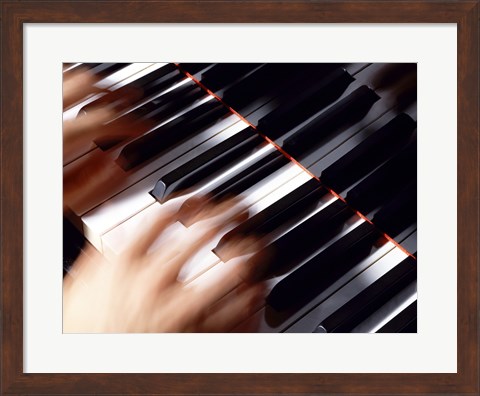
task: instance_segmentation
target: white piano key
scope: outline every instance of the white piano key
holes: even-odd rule
[[[103,253],[106,258],[112,261],[118,256],[122,254],[129,245],[131,238],[146,228],[151,220],[159,216],[166,207],[174,208],[178,208],[183,200],[182,198],[169,201],[163,205],[156,203],[151,205],[141,212],[126,221],[108,233],[103,238]],[[217,237],[213,237],[211,241],[203,246],[186,261],[180,272],[179,277],[179,281],[189,282],[219,262],[219,258],[211,252],[210,246],[215,243]],[[174,241],[181,241],[185,243],[185,249],[188,249],[188,242],[191,235],[198,232],[198,228],[202,225],[198,223],[189,228],[184,227],[181,223],[176,222],[166,231],[168,231],[155,241],[151,249],[153,251],[163,245],[167,246]]]
[[[73,64],[68,65],[70,66],[64,67],[62,71],[65,72],[72,70],[80,66],[81,65],[83,64],[81,63],[71,63]]]
[[[339,199],[330,194],[326,194],[325,196],[321,197],[315,206],[310,213],[289,224],[285,227],[281,227],[268,234],[265,238],[270,242],[272,242],[278,239],[292,230],[308,219],[324,209],[327,206],[338,200]],[[348,220],[344,225],[344,229],[350,227],[352,223]],[[360,224],[364,221],[362,221],[357,224]]]
[[[94,85],[101,89],[107,89],[107,88],[111,91],[113,91],[131,83],[146,75],[167,65],[167,63],[132,63],[126,67],[119,70],[99,81]]]
[[[167,119],[155,125],[150,129],[143,134],[144,135],[145,135],[151,132],[164,125],[165,125],[179,117],[191,110],[201,105],[210,101],[214,100],[214,97],[210,95],[207,95],[197,100],[189,106],[183,109],[177,113],[173,115]],[[122,146],[124,147],[126,144]]]
[[[226,129],[200,145],[190,149],[187,153],[177,154],[176,159],[165,162],[163,157],[147,164],[138,171],[128,173],[126,177],[127,181],[118,191],[114,190],[112,198],[95,207],[96,203],[82,217],[83,226],[87,237],[110,258],[120,253],[125,246],[128,237],[144,226],[146,220],[165,209],[166,205],[179,206],[191,194],[169,201],[161,206],[149,193],[160,176],[213,146],[216,138],[220,142],[220,135],[227,133]],[[327,315],[328,308],[342,304],[360,292],[365,281],[368,285],[390,269],[378,270],[380,274],[375,279],[376,273],[372,268],[384,268],[379,264],[384,261],[391,263],[396,260],[403,260],[406,254],[388,242],[372,255],[361,262],[302,309],[279,326],[271,326],[265,322],[264,308],[256,314],[261,324],[260,332],[292,331],[308,316],[301,316],[310,311],[319,309],[324,319]],[[242,200],[241,205],[248,206],[251,215],[256,214],[310,179],[310,175],[294,164],[289,164],[261,181],[241,195]],[[180,274],[180,280],[196,286],[207,287],[216,283],[229,263],[223,263],[209,250],[217,244],[216,237],[187,262]],[[189,229],[176,222],[171,231],[177,235],[188,235]],[[270,289],[287,275],[269,280]],[[238,331],[249,330],[250,320],[239,326]],[[115,150],[108,154],[113,160],[118,154],[119,150]],[[332,149],[336,148],[341,139],[332,143]],[[315,326],[312,331],[318,324],[316,317],[312,322]],[[354,226],[350,223],[344,230]],[[356,226],[364,221],[359,219]],[[183,80],[180,85],[189,80]]]
[[[378,261],[382,257],[396,247],[392,242],[386,242],[385,244],[368,257],[359,262],[358,264],[342,276],[307,304],[280,323],[276,324],[269,324],[267,320],[265,307],[260,310],[253,316],[238,327],[235,331],[244,332],[258,331],[259,332],[281,332],[286,330],[294,323],[308,312],[314,308],[367,268]],[[269,291],[281,280],[289,274],[287,274],[268,280]],[[343,232],[344,234],[360,224],[357,223]],[[255,324],[256,328],[251,328],[252,324]],[[293,271],[300,266],[300,265],[291,270]]]
[[[207,190],[210,186],[214,185],[219,182],[226,181],[239,170],[252,164],[260,158],[265,156],[275,150],[273,146],[265,143],[259,150],[250,155],[246,158],[239,161],[228,169],[203,186],[200,191]]]
[[[95,84],[96,88],[109,88],[109,91],[113,91],[134,82],[140,78],[167,65],[166,63],[136,63],[123,68],[101,81],[105,81],[102,87],[98,85],[100,83]],[[107,124],[130,112],[144,104],[181,86],[192,79],[186,77],[181,81],[169,87],[148,97],[146,97],[116,114]],[[81,102],[63,112],[63,122],[75,119],[83,107],[89,104],[107,94],[107,92],[99,92],[99,93],[91,95],[86,98]],[[148,133],[154,129],[169,122],[195,107],[213,99],[212,95],[208,95],[196,101],[191,105],[159,124],[155,125],[149,130],[144,133]],[[83,147],[80,147],[68,157],[64,158],[64,166],[84,155],[95,148],[97,146],[92,142],[86,142]],[[122,147],[127,143],[125,142]]]
[[[301,182],[306,179],[305,172],[298,173],[295,164],[288,164],[268,177],[256,184],[239,196],[240,200],[236,206],[238,208],[247,209],[250,217],[267,207],[271,203],[275,202],[292,190]],[[224,235],[236,226],[236,224],[228,227],[208,244],[208,249],[213,250],[217,245],[223,235]],[[295,182],[291,183],[292,179]]]
[[[122,86],[132,82],[141,77],[167,64],[139,63],[135,63],[129,65],[106,77],[95,84],[94,87],[102,89],[117,89]],[[83,107],[105,95],[107,93],[105,92],[89,95],[80,102],[70,107],[63,112],[63,122],[75,119],[80,111]],[[95,148],[97,146],[92,142],[86,142],[82,147],[78,147],[75,152],[64,158],[64,166],[79,158]]]
[[[243,198],[242,202],[249,207],[253,205],[268,195],[273,191],[285,184],[288,181],[296,177],[305,172],[297,165],[293,163],[288,163],[288,164],[279,169],[261,181],[242,193],[241,196]]]
[[[122,254],[129,245],[132,237],[134,238],[141,231],[145,229],[153,218],[158,218],[166,208],[178,209],[181,203],[176,200],[172,200],[162,206],[156,203],[152,204],[136,215],[131,217],[110,232],[104,235],[102,239],[102,248],[104,256],[111,261],[116,257]],[[180,224],[177,229],[177,231],[184,229],[184,227]]]
[[[181,82],[176,83],[169,87],[148,97],[142,99],[131,106],[120,112],[113,118],[107,124],[114,121],[120,117],[125,115],[131,112],[147,103],[164,95],[188,83],[191,79],[187,77],[180,81]],[[189,106],[175,116],[178,116],[189,110],[191,108],[197,106],[196,101],[193,106]],[[163,123],[168,122],[174,118],[170,118]]]
[[[125,219],[119,224],[102,234],[95,231],[92,226],[98,230],[98,225],[105,226],[105,221],[114,219],[125,200],[117,200],[114,210],[111,205],[113,200],[102,206],[102,211],[98,208],[92,212],[92,216],[83,216],[85,234],[90,242],[110,258],[120,254],[125,245],[126,238],[132,233],[147,219],[159,212],[165,207],[179,207],[186,199],[199,192],[202,188],[191,193],[171,200],[162,205],[157,202],[148,192],[152,189],[151,184],[148,191],[142,190],[137,197],[140,202],[148,194],[151,203],[140,211],[132,214],[129,218]],[[293,164],[283,167],[284,173],[278,173],[270,180],[260,186],[261,194],[254,190],[242,201],[238,202],[237,207],[247,208],[254,205],[257,211],[267,206],[271,199],[270,195],[280,198],[308,179],[300,168]],[[199,257],[209,257],[198,264],[187,266],[184,278],[193,276],[200,270],[220,259],[210,251],[215,247],[222,236],[237,224],[231,224],[204,246],[194,260],[200,261]],[[125,213],[133,208],[124,205]],[[266,201],[262,204],[257,201],[267,197]],[[275,193],[278,188],[282,189],[280,193]],[[250,216],[255,213],[250,211]]]
[[[202,249],[195,254],[188,260],[180,271],[178,280],[185,283],[190,283],[201,275],[215,266],[221,263],[218,257],[214,253],[207,249]]]
[[[77,217],[81,216],[110,198],[174,160],[228,127],[239,121],[239,117],[233,114],[225,117],[214,125],[205,129],[192,138],[180,143],[165,154],[148,162],[136,169],[126,172],[114,163],[123,146],[120,147],[110,152],[103,152],[99,149],[91,151],[80,159],[81,162],[76,161],[66,166],[63,171],[70,171],[76,167],[81,167],[83,161],[89,161],[96,156],[105,158],[114,165],[113,171],[120,180],[116,186],[108,191],[102,192],[88,200],[71,204],[70,208]]]
[[[170,205],[161,206],[158,204],[154,204],[149,207],[142,213],[133,217],[127,221],[127,226],[119,227],[105,239],[105,244],[104,255],[108,260],[113,261],[127,249],[131,242],[131,238],[135,238],[139,233],[144,231],[151,221],[161,215],[166,206],[172,207],[178,206],[178,202],[170,201]],[[203,247],[189,258],[181,270],[179,276],[179,281],[187,281],[197,276],[218,262],[220,260],[210,251]],[[170,246],[179,242],[188,244],[189,237],[192,233],[197,232],[196,228],[188,229],[184,227],[181,223],[175,222],[167,228],[151,246],[148,253],[153,254],[164,246]],[[122,243],[110,242],[116,239],[122,239]],[[189,247],[185,246],[186,250]]]
[[[404,260],[408,256],[402,250],[394,246],[391,242],[386,243],[392,249],[372,265],[355,277],[348,283],[334,293],[297,322],[290,327],[286,332],[293,332],[304,331],[313,332],[318,325],[325,319],[369,286],[393,268]]]
[[[301,172],[289,180],[288,178],[288,174],[286,179],[278,188],[266,195],[258,201],[249,207],[250,214],[253,215],[258,213],[279,200],[294,190],[313,178],[306,172]]]
[[[99,249],[101,236],[119,224],[142,210],[156,201],[154,197],[149,193],[153,188],[158,180],[165,174],[178,167],[212,147],[246,128],[246,123],[236,118],[236,122],[229,127],[219,132],[203,143],[164,166],[137,182],[134,181],[131,186],[82,216],[82,221],[85,235],[90,242]],[[163,159],[159,159],[156,163],[160,163]]]
[[[352,333],[375,333],[392,319],[399,314],[412,303],[417,300],[417,283],[415,280],[403,290],[396,295],[388,302],[381,307],[368,318],[361,323],[352,330]]]
[[[252,255],[246,255],[237,257],[226,262],[218,261],[218,263],[192,279],[187,282],[187,287],[193,287],[205,290],[207,290],[213,286],[218,284],[225,275],[234,267],[244,265],[245,261]],[[230,292],[227,289],[226,293]]]

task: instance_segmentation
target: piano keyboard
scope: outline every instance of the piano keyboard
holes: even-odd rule
[[[227,260],[223,247],[232,237],[256,235],[265,242],[273,259],[258,272],[269,292],[265,302],[252,317],[230,330],[237,332],[416,332],[416,64],[136,64],[64,64],[64,75],[79,67],[87,67],[99,80],[96,86],[104,90],[63,112],[66,120],[101,104],[115,108],[115,116],[105,127],[112,134],[80,149],[64,161],[64,173],[74,171],[93,159],[100,159],[114,167],[118,184],[100,190],[87,200],[68,201],[69,219],[87,240],[108,258],[120,254],[129,238],[147,219],[169,207],[191,206],[197,197],[207,194],[214,203],[233,194],[249,212],[249,219],[216,237],[187,262],[180,275],[184,282],[203,283],[214,282]],[[188,234],[190,224],[175,223],[175,232]],[[121,131],[126,119],[133,130]]]

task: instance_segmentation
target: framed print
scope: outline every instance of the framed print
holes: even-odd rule
[[[28,2],[2,2],[2,139],[1,143],[2,205],[2,392],[6,394],[151,394],[331,394],[408,394],[412,393],[473,394],[479,393],[478,296],[479,141],[478,1],[343,2],[209,1],[156,1],[125,3],[112,1]],[[199,62],[229,62],[234,73],[249,67],[252,74],[263,67],[254,62],[270,62],[277,65],[309,64],[308,68],[335,63],[354,65],[341,70],[355,75],[385,65],[407,81],[415,73],[413,89],[418,100],[418,205],[419,243],[418,330],[404,334],[118,334],[87,334],[62,332],[61,280],[58,270],[61,259],[61,190],[62,70],[69,70],[74,62],[86,63],[101,71],[110,66],[105,62],[149,64],[156,68],[177,66],[194,79]],[[91,232],[90,242],[112,250],[114,233],[96,238]],[[363,104],[385,79],[370,81],[361,92]],[[417,104],[403,109],[402,128],[417,116]],[[409,170],[405,168],[389,172],[399,184]],[[404,327],[417,330],[416,314]],[[309,79],[289,70],[292,81]],[[328,330],[324,320],[312,330]],[[416,228],[414,249],[402,254],[416,256]],[[308,84],[296,89],[307,96]],[[404,95],[401,103],[411,103],[411,96]],[[344,142],[332,142],[332,151]],[[285,300],[274,301],[280,309]],[[267,83],[259,77],[257,87]],[[297,149],[290,141],[285,147]],[[392,188],[400,196],[404,190]]]

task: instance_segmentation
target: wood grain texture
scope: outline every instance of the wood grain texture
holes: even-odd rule
[[[479,38],[478,1],[446,1],[147,1],[143,2],[125,1],[2,1],[1,138],[1,288],[2,319],[1,326],[1,394],[270,394],[463,394],[475,395],[479,394],[479,237],[479,64],[478,60]],[[302,23],[366,22],[373,23],[407,22],[412,23],[448,22],[458,23],[458,374],[247,374],[83,374],[23,374],[23,238],[23,152],[22,113],[23,23],[30,23],[53,22],[102,22],[106,23],[187,22],[225,23],[229,22]]]

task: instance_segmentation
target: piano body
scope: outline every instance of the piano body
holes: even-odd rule
[[[86,111],[115,95],[116,118],[109,125],[120,129],[110,138],[100,140],[65,158],[64,173],[81,166],[86,160],[99,156],[111,162],[121,177],[121,182],[86,201],[69,203],[68,221],[64,222],[64,269],[67,276],[76,276],[69,269],[76,248],[85,239],[108,258],[121,253],[127,239],[147,218],[169,206],[188,205],[195,197],[208,193],[213,201],[234,194],[249,211],[249,219],[216,238],[187,263],[180,276],[187,282],[214,282],[216,273],[222,270],[225,243],[234,236],[256,234],[264,240],[273,254],[272,263],[261,273],[270,290],[265,304],[248,320],[238,324],[232,332],[417,332],[416,255],[416,64],[171,64],[104,64],[64,64],[64,74],[83,66],[99,77],[98,86],[107,90],[67,110],[63,116],[73,117],[80,111]],[[122,118],[137,122],[134,138],[121,131]],[[188,224],[176,223],[178,232],[185,232]]]

